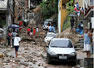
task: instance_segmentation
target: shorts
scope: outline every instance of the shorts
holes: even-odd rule
[[[16,53],[17,52],[19,48],[19,46],[14,46],[15,48]]]
[[[91,49],[91,45],[89,44],[84,44],[84,51],[90,51]]]

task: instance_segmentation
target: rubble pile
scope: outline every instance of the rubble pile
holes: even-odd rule
[[[72,33],[70,32],[70,28],[67,29],[57,36],[57,38],[68,38],[72,40],[73,44],[77,43],[79,40],[79,35],[74,33]]]

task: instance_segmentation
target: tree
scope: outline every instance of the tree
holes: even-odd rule
[[[42,14],[44,19],[51,17],[53,15],[58,13],[58,0],[45,0],[47,1],[42,1],[41,5],[42,9],[41,10],[41,14]]]

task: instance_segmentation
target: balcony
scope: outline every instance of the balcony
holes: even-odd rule
[[[90,0],[86,2],[88,4],[88,8],[86,8],[85,13],[85,18],[91,16],[92,17],[94,10],[94,0]]]

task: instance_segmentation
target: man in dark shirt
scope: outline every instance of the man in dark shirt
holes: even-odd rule
[[[73,17],[70,19],[70,20],[71,32],[73,30],[74,24],[75,21]]]

